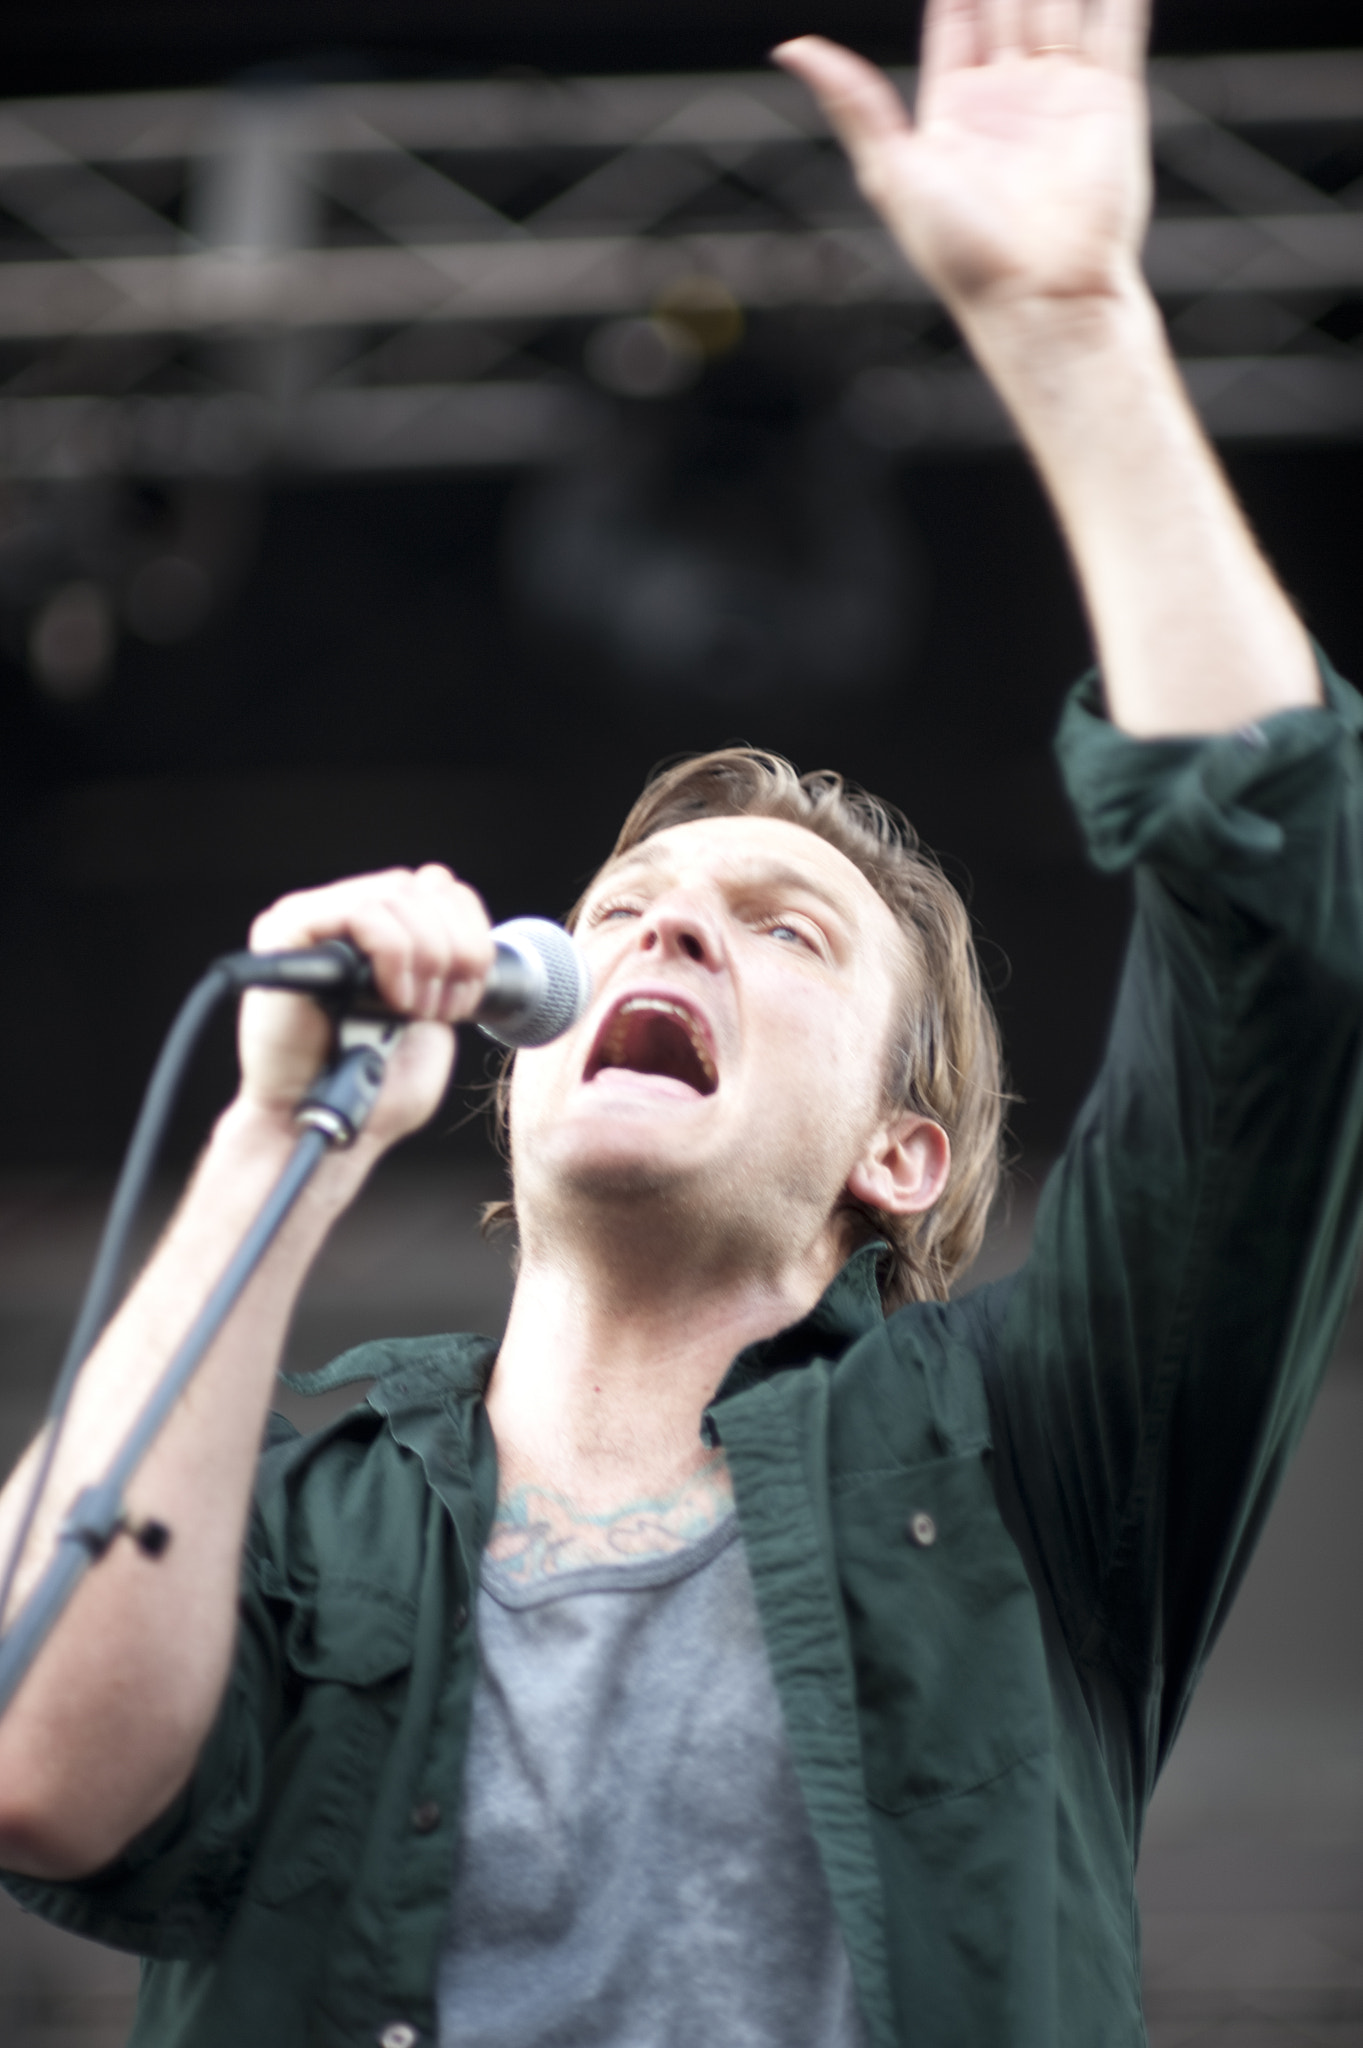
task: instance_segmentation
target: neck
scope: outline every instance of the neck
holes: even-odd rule
[[[610,1509],[646,1496],[659,1499],[714,1463],[700,1439],[701,1417],[737,1350],[794,1322],[812,1307],[840,1264],[840,1253],[827,1239],[797,1264],[776,1272],[703,1274],[663,1257],[652,1259],[646,1272],[627,1258],[612,1266],[583,1255],[583,1247],[540,1249],[532,1238],[523,1248],[512,1309],[489,1391],[488,1406],[498,1446],[503,1493],[528,1483],[551,1489],[589,1509]]]

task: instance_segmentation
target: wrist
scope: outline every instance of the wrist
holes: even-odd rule
[[[1002,365],[1034,365],[1040,371],[1104,356],[1169,356],[1169,345],[1156,303],[1140,267],[1133,264],[1116,272],[1105,290],[1080,293],[1035,293],[1012,287],[952,306],[952,315],[986,370]]]
[[[211,1177],[225,1173],[271,1184],[291,1156],[303,1130],[289,1108],[271,1106],[240,1093],[216,1121],[200,1172]],[[328,1154],[320,1163],[305,1191],[304,1202],[324,1226],[350,1204],[378,1156],[362,1137],[354,1146]]]
[[[1168,340],[1160,310],[1138,274],[1113,293],[1066,300],[1021,300],[972,314],[963,327],[976,358],[1005,407],[1038,468],[1064,525],[1078,509],[1073,494],[1105,496],[1115,483],[1126,489],[1132,465],[1153,477],[1168,460],[1183,464],[1203,439]]]
[[[298,1134],[298,1128],[289,1112],[282,1108],[273,1108],[246,1094],[239,1093],[217,1119],[210,1138],[208,1156],[239,1164],[255,1158],[270,1165],[287,1156]]]
[[[986,373],[1000,382],[1051,382],[1058,373],[1081,374],[1085,367],[1122,363],[1134,370],[1149,365],[1170,366],[1172,358],[1159,309],[1140,270],[1134,267],[1114,277],[1109,290],[1073,295],[1034,294],[1018,290],[998,293],[952,308],[954,317]]]

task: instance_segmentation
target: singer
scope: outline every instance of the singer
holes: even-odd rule
[[[1363,1116],[1363,705],[1319,658],[1257,549],[1189,409],[1139,266],[1149,187],[1140,0],[929,0],[915,117],[869,64],[813,36],[777,54],[820,98],[874,204],[945,301],[1013,416],[1056,508],[1085,594],[1100,664],[1063,713],[1059,749],[1096,861],[1136,872],[1137,918],[1106,1061],[1043,1199],[1030,1260],[1013,1280],[959,1292],[995,1183],[1002,1095],[997,1046],[961,903],[892,812],[837,782],[740,749],[681,766],[647,788],[576,915],[596,993],[571,1031],[515,1060],[508,1105],[520,1263],[506,1334],[369,1345],[323,1378],[375,1377],[369,1400],[310,1438],[265,1423],[290,1306],[327,1231],[385,1149],[432,1115],[491,958],[479,899],[441,867],[354,879],[278,902],[251,932],[259,949],[350,937],[410,1026],[362,1139],[324,1165],[137,1480],[133,1508],[175,1532],[159,1562],[122,1543],[89,1575],[0,1728],[0,1860],[26,1906],[147,1957],[137,2048],[963,2048],[1134,2048],[1144,2040],[1133,1875],[1145,1807],[1301,1427],[1340,1320],[1358,1247]],[[65,1503],[101,1463],[292,1146],[291,1113],[326,1051],[327,1023],[303,997],[253,993],[242,1006],[240,1082],[173,1225],[86,1370],[52,1498]]]

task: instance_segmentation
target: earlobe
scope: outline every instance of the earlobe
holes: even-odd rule
[[[949,1137],[939,1124],[923,1116],[906,1116],[889,1129],[879,1133],[879,1144],[859,1161],[847,1180],[847,1192],[860,1202],[892,1214],[918,1214],[931,1209],[943,1192],[949,1175],[951,1156]]]

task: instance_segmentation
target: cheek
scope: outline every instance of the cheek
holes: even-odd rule
[[[552,1094],[559,1060],[554,1057],[556,1048],[552,1047],[518,1051],[511,1074],[509,1100],[509,1122],[512,1133],[532,1129],[545,1102]]]
[[[878,1107],[882,1096],[884,1030],[876,1004],[867,1000],[864,1006],[840,1000],[826,1003],[785,993],[785,1000],[774,1008],[771,1020],[770,1055],[761,1066],[768,1086],[782,1096],[801,1123],[832,1117],[839,1123],[849,1120],[860,1122],[867,1111]]]

